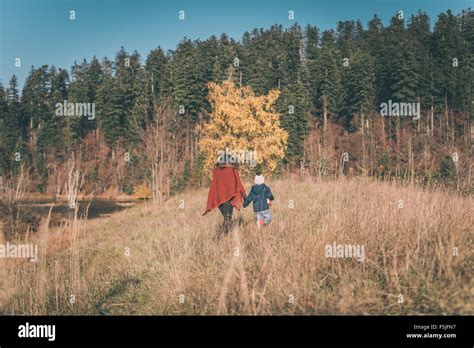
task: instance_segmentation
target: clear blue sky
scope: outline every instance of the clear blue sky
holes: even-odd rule
[[[238,40],[244,32],[257,28],[267,28],[276,23],[289,27],[295,22],[288,20],[288,10],[295,10],[295,19],[302,27],[309,23],[317,26],[322,30],[336,27],[338,20],[360,19],[364,25],[376,14],[381,17],[385,26],[397,10],[402,10],[406,18],[420,9],[429,14],[432,24],[438,14],[450,9],[456,14],[474,4],[471,0],[270,0],[0,0],[0,81],[5,87],[13,74],[17,75],[21,88],[32,65],[36,67],[46,64],[69,69],[74,61],[89,60],[95,55],[100,59],[105,56],[112,58],[122,45],[129,53],[136,49],[144,59],[150,50],[159,46],[167,50],[175,48],[177,43],[185,36],[192,39],[205,39],[214,34],[218,36],[223,32]],[[76,21],[69,21],[69,10],[76,10]],[[186,18],[181,22],[177,14],[184,9]],[[16,57],[20,57],[22,66],[18,68],[14,65]]]

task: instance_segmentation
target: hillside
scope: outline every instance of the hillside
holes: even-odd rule
[[[83,57],[75,54],[69,65],[55,66],[40,54],[31,54],[33,60],[23,67],[29,70],[19,78],[15,75],[4,76],[0,84],[0,177],[14,181],[20,171],[28,178],[27,193],[54,196],[70,195],[71,171],[77,170],[77,193],[105,197],[131,195],[146,183],[157,196],[170,196],[186,188],[199,186],[206,181],[206,166],[219,155],[211,150],[251,151],[259,165],[267,165],[261,158],[271,146],[260,147],[252,141],[264,133],[285,140],[284,158],[278,149],[279,171],[307,173],[319,177],[335,177],[343,173],[384,178],[396,178],[424,184],[443,183],[463,192],[472,192],[472,124],[474,120],[474,10],[467,8],[438,13],[391,11],[385,22],[377,13],[363,21],[341,13],[336,24],[323,28],[318,17],[306,22],[280,20],[269,26],[268,17],[254,29],[243,25],[231,38],[227,26],[213,28],[213,35],[196,39],[182,37],[178,27],[171,26],[166,30],[171,36],[179,34],[179,41],[168,50],[161,48],[164,38],[144,34],[143,38],[152,49],[148,51],[128,51],[125,44],[114,47],[119,42],[107,40],[107,50],[88,51],[87,45],[77,52],[87,51],[95,56]],[[216,98],[215,86],[230,83],[240,88],[230,99]],[[208,121],[212,121],[209,139],[217,138],[215,144],[204,146]],[[271,95],[272,103],[262,108],[252,104]],[[225,138],[228,128],[234,129],[235,140]],[[272,116],[263,122],[265,111],[269,105]],[[78,40],[82,45],[89,40],[73,36],[67,40]],[[224,18],[234,15],[233,10],[218,14]],[[54,15],[50,23],[65,24]],[[251,95],[244,104],[238,95]],[[114,36],[123,29],[123,24],[118,24]],[[275,130],[277,119],[284,132]],[[245,121],[236,124],[244,110]],[[263,121],[247,123],[250,118]],[[152,187],[154,182],[160,182],[160,187]],[[320,9],[307,12],[317,14]]]

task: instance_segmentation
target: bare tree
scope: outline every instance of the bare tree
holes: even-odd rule
[[[85,171],[81,172],[80,160],[76,160],[74,152],[73,152],[71,157],[68,160],[68,179],[66,185],[66,192],[68,199],[68,203],[71,209],[75,209],[77,205],[77,198],[80,191],[84,183],[84,180],[86,173]]]
[[[132,122],[134,130],[138,135],[145,148],[146,164],[150,171],[150,183],[153,202],[162,205],[165,192],[169,192],[170,180],[170,175],[167,175],[171,169],[175,151],[175,147],[172,140],[176,140],[171,129],[173,123],[174,115],[170,99],[166,98],[159,103],[155,101],[153,107],[153,114],[151,118],[145,117],[142,125],[137,119]]]

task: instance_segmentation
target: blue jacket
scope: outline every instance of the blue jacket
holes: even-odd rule
[[[253,201],[253,208],[254,212],[259,212],[270,209],[266,199],[275,200],[269,187],[264,184],[258,185],[253,185],[249,194],[245,200],[243,206],[244,208],[248,206]]]

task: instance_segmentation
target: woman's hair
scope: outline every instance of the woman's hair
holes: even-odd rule
[[[217,162],[216,164],[216,168],[223,168],[228,167],[237,168],[238,166],[236,164],[223,162]]]

